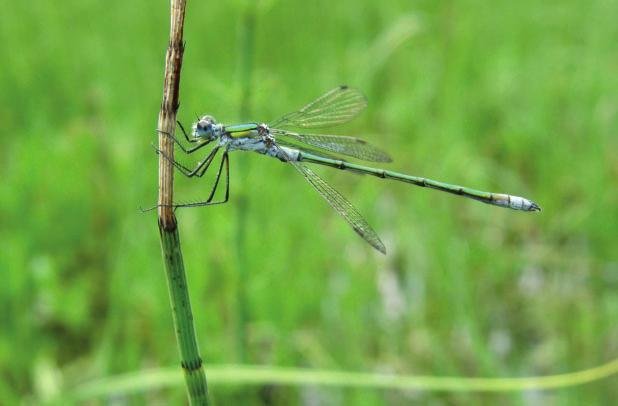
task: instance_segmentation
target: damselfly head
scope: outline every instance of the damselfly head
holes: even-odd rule
[[[197,138],[214,139],[217,135],[215,130],[219,127],[213,117],[208,115],[204,115],[193,125],[192,131],[192,135]]]

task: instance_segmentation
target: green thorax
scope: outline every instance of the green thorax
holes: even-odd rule
[[[237,138],[244,137],[251,135],[251,132],[255,131],[258,127],[258,123],[245,123],[243,124],[237,124],[233,125],[225,126],[225,132],[233,138]]]

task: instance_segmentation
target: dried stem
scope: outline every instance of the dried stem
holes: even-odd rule
[[[174,168],[170,160],[165,159],[164,155],[173,158],[174,146],[172,139],[164,134],[174,134],[176,125],[176,115],[179,103],[179,89],[182,60],[184,50],[183,37],[184,18],[186,1],[182,0],[171,0],[171,20],[170,39],[166,55],[165,76],[162,102],[158,120],[159,138],[159,149],[164,153],[159,155],[159,194],[158,201],[160,206],[158,210],[160,227],[166,229],[176,229],[176,221],[173,211],[173,182]]]
[[[197,343],[186,279],[177,223],[173,209],[173,182],[174,168],[170,160],[165,159],[164,155],[173,159],[174,147],[172,139],[164,134],[175,134],[176,116],[179,104],[179,87],[183,53],[184,52],[183,31],[186,0],[171,0],[171,20],[170,39],[166,56],[165,76],[162,102],[158,120],[159,140],[159,149],[164,153],[159,155],[159,173],[158,222],[161,240],[161,246],[166,272],[174,325],[186,384],[191,404],[208,405],[208,399],[206,379]]]

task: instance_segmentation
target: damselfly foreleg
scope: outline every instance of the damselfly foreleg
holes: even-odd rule
[[[166,132],[159,130],[156,131],[160,133],[161,133],[168,137],[169,137],[173,140],[175,144],[179,146],[182,151],[187,154],[190,154],[198,150],[212,142],[212,140],[207,140],[200,143],[196,146],[191,148],[187,148],[183,146],[177,138],[170,134]],[[189,141],[192,142],[198,142],[196,141]]]
[[[176,142],[181,148],[185,153],[190,154],[198,150],[212,141],[212,139],[209,139],[205,141],[203,141],[199,138],[191,137],[189,137],[185,129],[182,124],[178,121],[177,122],[186,140],[191,143],[200,143],[196,146],[191,148],[185,149],[176,139]]]
[[[166,155],[162,150],[156,149],[157,153],[162,155],[164,158],[170,162],[187,177],[191,178],[195,176],[202,177],[209,167],[217,153],[220,147],[215,147],[204,160],[200,161],[196,167],[192,170],[188,168],[179,162],[172,159]]]

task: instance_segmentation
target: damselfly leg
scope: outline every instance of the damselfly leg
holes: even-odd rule
[[[169,133],[164,131],[158,130],[156,131],[169,137],[173,140],[175,144],[179,146],[182,151],[188,154],[190,154],[200,149],[209,144],[213,140],[209,139],[204,141],[197,138],[193,138],[189,137],[186,131],[181,123],[177,122],[187,142],[192,143],[199,143],[195,146],[190,148],[185,147],[176,137]]]
[[[194,143],[199,141],[199,139],[197,138],[189,137],[184,127],[180,121],[177,121],[177,123],[186,140],[191,143]]]
[[[188,203],[177,204],[171,205],[174,209],[186,207],[197,207],[222,204],[229,202],[229,185],[230,181],[229,168],[229,156],[227,151],[224,151],[221,160],[213,186],[209,195],[205,201]],[[189,169],[172,160],[162,152],[158,151],[166,159],[173,163],[175,167],[179,169],[185,176],[190,177],[195,176],[202,177],[214,159],[219,147],[216,147],[209,155],[206,159],[199,164],[193,171],[186,173]],[[217,190],[220,182],[221,175],[223,170],[225,164],[226,191],[223,200],[213,202]],[[142,212],[150,211],[159,207],[169,207],[165,205],[157,205],[146,209],[141,209]]]
[[[194,169],[192,170],[188,168],[184,165],[179,162],[172,159],[166,155],[162,150],[156,149],[157,153],[162,155],[165,159],[172,163],[183,175],[190,178],[195,176],[202,177],[214,159],[220,148],[221,147],[215,147],[204,160],[200,161]]]
[[[229,159],[228,152],[224,151],[214,184],[210,194],[207,200],[201,202],[197,202],[181,204],[176,204],[172,207],[176,208],[191,207],[196,207],[214,205],[223,204],[228,202],[229,198],[229,183],[230,179],[229,170]],[[221,175],[225,164],[226,180],[226,186],[225,195],[223,199],[219,201],[213,202],[214,197],[218,188],[219,183]],[[202,172],[202,176],[205,171]]]

